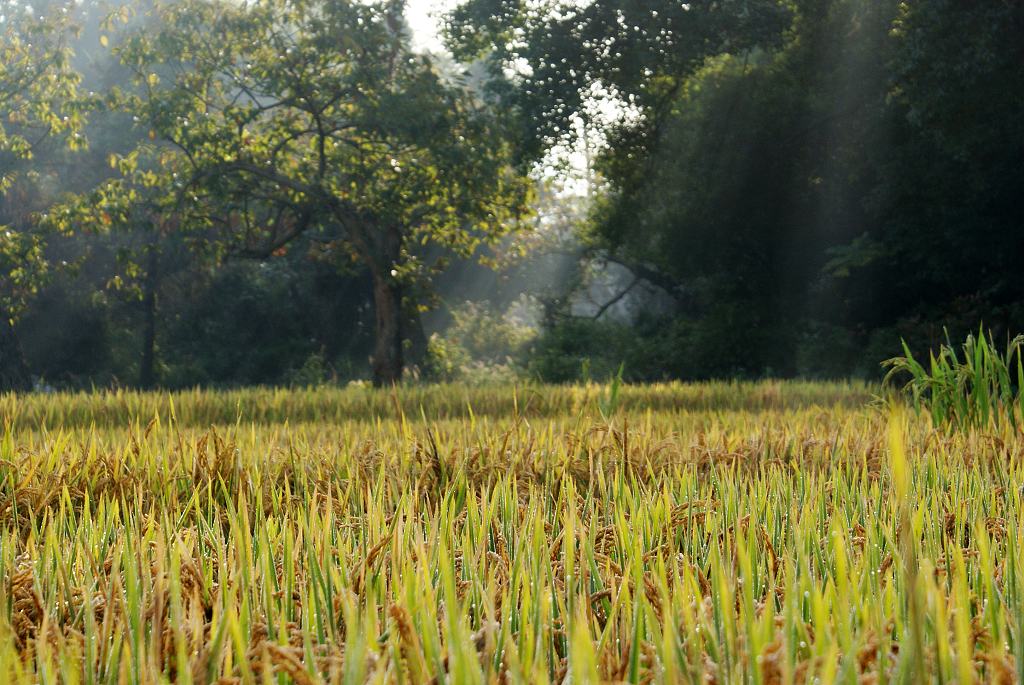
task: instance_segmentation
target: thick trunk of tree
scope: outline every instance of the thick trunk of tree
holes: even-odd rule
[[[155,250],[150,254],[147,274],[144,283],[143,302],[142,300],[144,321],[143,336],[140,364],[139,385],[143,388],[152,388],[155,383],[156,310],[156,301],[158,258]]]
[[[30,373],[15,331],[6,314],[0,310],[0,391],[31,391],[32,385]]]
[[[374,386],[384,387],[401,382],[404,365],[403,352],[403,321],[402,292],[400,284],[388,273],[375,270],[373,275],[374,285],[375,327],[375,351],[372,363]]]

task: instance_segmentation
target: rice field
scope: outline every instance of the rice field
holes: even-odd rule
[[[1014,683],[1024,677],[1024,435],[1009,423],[944,431],[927,416],[874,398],[879,389],[867,385],[764,382],[627,387],[412,387],[383,392],[360,388],[285,391],[59,394],[0,398],[0,678],[4,682],[83,683],[757,683]]]

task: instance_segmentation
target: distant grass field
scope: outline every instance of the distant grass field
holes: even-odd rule
[[[0,680],[4,682],[95,683],[537,683],[553,682],[810,683],[1020,682],[1024,668],[1024,436],[1015,429],[936,431],[928,418],[875,401],[876,387],[855,384],[725,383],[609,388],[600,386],[492,388],[453,386],[339,390],[73,394],[0,396]]]

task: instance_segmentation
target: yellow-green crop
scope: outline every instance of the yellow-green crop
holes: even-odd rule
[[[0,672],[11,682],[84,683],[543,683],[548,682],[821,683],[1018,682],[1024,662],[1023,436],[1007,423],[996,429],[935,430],[927,417],[870,404],[873,388],[856,385],[765,383],[622,387],[615,412],[599,412],[600,387],[362,389],[0,397],[7,428],[0,440]]]

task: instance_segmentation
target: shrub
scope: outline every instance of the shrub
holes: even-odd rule
[[[453,321],[443,335],[436,333],[429,338],[423,372],[425,379],[437,381],[465,381],[473,383],[514,380],[519,374],[525,349],[534,336],[534,331],[496,312],[486,303],[467,302],[451,311]]]

